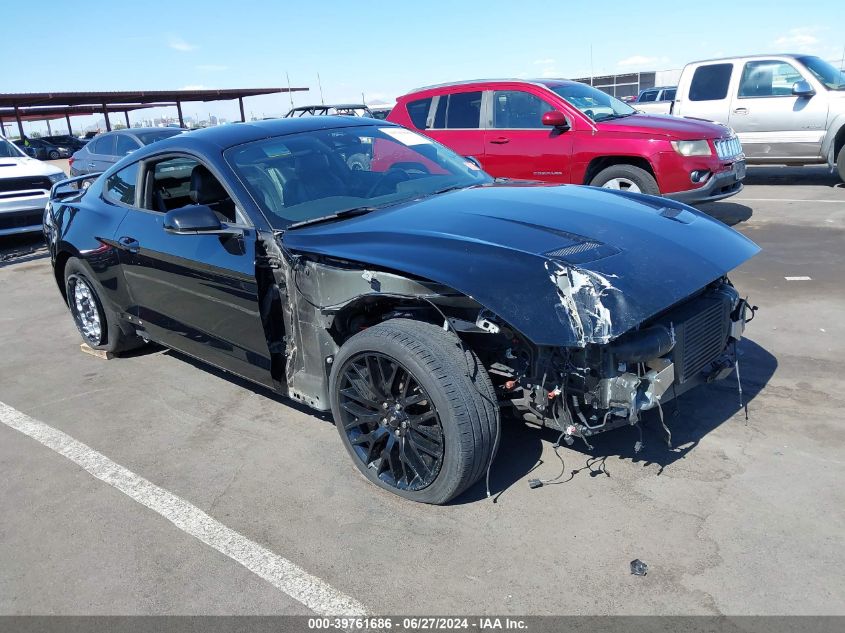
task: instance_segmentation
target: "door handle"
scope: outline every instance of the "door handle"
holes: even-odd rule
[[[139,252],[140,248],[140,244],[135,238],[124,236],[118,239],[118,246],[122,249],[127,251],[131,253],[135,253]]]
[[[498,137],[490,140],[490,143],[497,144],[504,144],[508,143],[510,139],[506,137]]]
[[[748,114],[748,109],[744,107],[739,107],[741,108],[736,108],[733,110],[733,114],[744,115]]]

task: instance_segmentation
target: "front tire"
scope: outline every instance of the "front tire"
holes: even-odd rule
[[[94,349],[115,353],[126,351],[144,344],[143,340],[136,336],[126,334],[121,328],[117,318],[106,310],[101,299],[101,288],[94,278],[89,275],[79,259],[72,257],[65,264],[65,286],[67,302],[77,328],[85,343]]]
[[[49,158],[53,160],[57,159],[60,157],[59,152],[53,150],[49,152]]]
[[[618,164],[606,168],[599,172],[589,184],[592,186],[652,195],[660,195],[658,184],[652,175],[642,168],[627,164]]]
[[[331,405],[335,423],[344,445],[359,470],[371,482],[402,497],[424,503],[443,504],[463,492],[482,477],[494,455],[499,428],[499,412],[495,394],[489,375],[471,349],[462,353],[456,336],[435,325],[404,319],[393,319],[369,328],[349,339],[341,348],[333,362],[330,384]]]
[[[845,183],[845,145],[839,150],[837,161],[837,168],[840,179]]]

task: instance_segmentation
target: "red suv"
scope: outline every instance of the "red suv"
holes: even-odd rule
[[[745,174],[745,158],[740,144],[731,129],[715,123],[670,116],[642,114],[626,104],[588,85],[566,80],[503,80],[460,82],[419,89],[400,98],[387,120],[418,130],[463,155],[475,157],[491,176],[559,183],[583,184],[667,196],[690,204],[723,199],[740,192]]]

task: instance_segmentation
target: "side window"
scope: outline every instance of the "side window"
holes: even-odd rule
[[[124,156],[139,148],[138,143],[131,137],[121,134],[115,135],[116,141],[114,154],[118,156]]]
[[[440,96],[433,127],[441,129],[472,129],[480,127],[480,116],[482,91],[457,93]]]
[[[741,78],[737,97],[746,98],[781,96],[791,96],[793,83],[804,80],[793,66],[785,62],[770,60],[749,62],[745,64]]]
[[[518,129],[545,128],[542,124],[542,116],[545,112],[555,109],[538,97],[529,93],[521,91],[494,91],[493,96],[493,127],[499,129]]]
[[[93,146],[90,151],[95,154],[100,155],[114,155],[114,135],[106,135],[97,139],[93,142]]]
[[[446,128],[480,128],[480,112],[481,108],[482,92],[455,93],[449,96],[449,101],[446,116]]]
[[[109,176],[104,187],[104,195],[108,200],[134,206],[137,179],[139,167],[139,163],[135,163]]]
[[[432,99],[431,97],[425,99],[417,100],[408,103],[406,107],[410,118],[413,124],[416,128],[421,130],[426,129],[427,118]]]
[[[722,100],[727,96],[733,65],[729,64],[712,64],[699,67],[695,70],[690,87],[689,98],[692,101]]]
[[[664,101],[671,101],[675,100],[676,93],[676,89],[672,88],[674,89],[669,89],[665,91],[664,91],[662,99]]]
[[[657,94],[657,90],[650,90],[642,93],[637,101],[642,102],[652,102],[656,100]]]
[[[208,205],[223,222],[233,223],[237,221],[236,205],[227,192],[210,170],[193,158],[185,155],[162,160],[147,168],[143,208],[163,213],[175,209],[195,204]]]

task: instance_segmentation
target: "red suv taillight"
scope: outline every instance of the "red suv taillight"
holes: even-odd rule
[[[68,159],[68,166],[71,167],[72,167],[74,161],[74,157],[72,156],[71,155]]]

